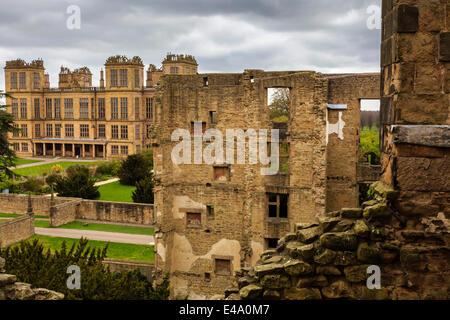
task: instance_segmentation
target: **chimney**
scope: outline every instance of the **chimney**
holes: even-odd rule
[[[50,87],[49,74],[45,74],[44,77],[45,82],[44,84],[44,88],[45,88],[49,89]]]
[[[100,72],[100,87],[103,88],[105,87],[104,76],[104,72],[102,69]]]

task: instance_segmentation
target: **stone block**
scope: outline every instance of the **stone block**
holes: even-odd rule
[[[334,263],[337,266],[345,266],[352,265],[357,263],[356,253],[351,251],[340,251],[336,252],[336,255]]]
[[[313,267],[309,264],[303,261],[299,260],[292,260],[285,264],[284,265],[284,269],[286,273],[292,276],[296,276],[307,275],[312,274],[314,271]]]
[[[344,272],[346,278],[349,282],[353,282],[356,283],[366,281],[368,277],[367,270],[367,268],[371,265],[360,265],[356,266],[345,267]]]
[[[391,216],[392,212],[391,210],[386,203],[380,203],[378,204],[370,207],[366,207],[363,214],[364,218],[368,220],[389,218]]]
[[[345,281],[341,280],[333,282],[330,286],[329,286],[322,289],[322,295],[326,298],[331,299],[335,299],[350,298],[352,295],[352,289],[350,285]]]
[[[288,251],[290,256],[294,258],[303,260],[308,262],[311,261],[314,255],[315,249],[313,244],[309,244],[309,245],[296,246],[291,247],[290,251]]]
[[[336,252],[328,249],[322,249],[318,254],[314,256],[314,261],[319,264],[324,265],[330,264],[335,260],[336,256]]]
[[[333,233],[327,233],[323,234],[320,238],[320,244],[325,248],[336,250],[355,250],[358,244],[358,240],[356,235],[350,232],[337,232]]]
[[[297,235],[300,242],[307,244],[309,244],[313,242],[318,239],[319,236],[321,235],[322,231],[320,227],[312,227],[312,228],[300,230],[297,231]]]
[[[260,283],[263,288],[268,289],[278,289],[287,288],[290,286],[290,282],[289,277],[282,275],[266,275],[261,279]]]
[[[442,32],[439,37],[439,60],[445,62],[450,62],[450,32]]]
[[[360,243],[357,250],[357,258],[360,262],[367,263],[375,264],[379,262],[380,258],[380,250],[377,248],[373,246],[369,246],[368,243]]]
[[[0,274],[0,287],[1,287],[8,285],[13,284],[15,283],[17,279],[15,275],[5,274]]]
[[[396,30],[400,33],[414,33],[418,31],[419,25],[419,11],[417,7],[412,6],[404,4],[405,5],[399,5],[397,9],[397,26]]]
[[[245,300],[251,300],[258,299],[261,297],[263,290],[261,287],[253,284],[251,285],[249,285],[241,289],[239,293],[241,298]]]
[[[322,298],[321,294],[319,289],[313,288],[292,288],[288,289],[284,289],[284,299],[289,300],[321,300]]]
[[[359,219],[362,215],[362,209],[358,208],[345,208],[341,209],[341,217],[347,219]]]
[[[283,265],[279,264],[267,264],[265,265],[261,265],[255,266],[254,271],[257,277],[262,277],[263,275],[270,274],[278,273],[283,271],[284,269]]]
[[[341,271],[337,268],[333,266],[317,266],[316,269],[316,274],[330,275],[333,276],[339,276],[342,274]]]
[[[360,237],[364,238],[368,236],[370,231],[369,228],[366,223],[362,220],[357,220],[354,225],[353,228],[353,232],[359,237]]]

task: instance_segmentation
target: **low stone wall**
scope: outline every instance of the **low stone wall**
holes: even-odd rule
[[[152,204],[143,204],[101,201],[93,200],[86,200],[78,198],[65,198],[55,197],[55,209],[51,221],[53,221],[52,226],[58,226],[72,221],[76,219],[85,219],[109,222],[128,223],[151,225],[154,221],[154,212]],[[5,213],[14,213],[23,214],[27,212],[27,203],[28,195],[8,194],[0,194],[0,212]],[[37,215],[50,216],[51,197],[47,196],[31,196],[33,212]]]
[[[449,232],[450,222],[443,212],[434,217],[421,218],[420,224],[412,228],[393,208],[391,202],[398,196],[397,192],[378,182],[372,186],[377,199],[363,203],[363,208],[345,209],[319,216],[318,222],[296,224],[296,232],[288,234],[279,241],[277,249],[264,252],[255,268],[245,268],[237,273],[238,288],[228,290],[223,297],[232,300],[278,299],[295,300],[340,299],[377,300],[407,300],[450,299],[450,261]]]
[[[56,227],[67,224],[76,220],[82,200],[81,199],[75,200],[63,203],[50,208],[50,224],[52,227]]]
[[[17,242],[24,240],[34,235],[35,231],[34,226],[34,216],[24,215],[24,216],[14,219],[0,223],[0,247],[6,247]]]
[[[103,262],[104,265],[108,267],[111,272],[120,272],[124,270],[132,271],[135,270],[139,270],[146,277],[149,282],[153,282],[153,275],[155,268],[153,263],[133,261],[126,260],[110,259],[105,259]]]

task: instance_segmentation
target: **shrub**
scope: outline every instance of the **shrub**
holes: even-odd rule
[[[42,188],[44,187],[44,183],[42,180],[32,177],[28,177],[26,181],[21,183],[20,186],[21,191],[24,192],[41,193]]]
[[[132,196],[133,201],[136,203],[154,203],[154,195],[153,191],[154,183],[153,178],[154,177],[150,176],[137,182],[135,191],[133,191]]]
[[[67,243],[63,242],[61,250],[56,250],[53,254],[42,245],[38,240],[22,242],[17,246],[0,249],[0,256],[6,259],[6,272],[17,275],[18,281],[29,283],[35,288],[40,287],[63,293],[66,300],[119,300],[168,299],[169,285],[167,276],[160,285],[153,287],[139,271],[110,272],[102,263],[107,253],[108,246],[102,249],[93,249],[89,247],[87,239],[81,239],[78,243],[74,243],[70,249],[65,248]],[[67,288],[67,268],[72,265],[77,265],[81,271],[81,288],[72,290]]]
[[[95,186],[95,182],[94,178],[90,177],[89,170],[87,167],[80,165],[69,166],[66,171],[67,175],[66,177],[59,177],[56,181],[55,191],[62,197],[79,197],[85,199],[93,199],[98,198],[100,194],[97,187]]]
[[[49,175],[46,179],[46,183],[50,186],[55,185],[58,180],[60,176],[57,174],[53,174]]]
[[[151,175],[152,165],[148,158],[141,153],[138,154],[130,155],[123,162],[121,168],[118,173],[120,179],[120,183],[126,185],[132,185],[132,186],[136,185],[136,182],[146,178]]]
[[[97,177],[106,176],[117,176],[119,170],[120,170],[122,163],[123,162],[117,159],[115,159],[109,162],[101,162],[101,163],[97,165],[96,171],[96,175]]]

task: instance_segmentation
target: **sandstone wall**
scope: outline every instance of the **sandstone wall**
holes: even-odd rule
[[[150,283],[153,279],[153,275],[155,270],[153,263],[142,262],[126,260],[112,259],[103,259],[103,264],[108,267],[111,272],[120,272],[124,270],[132,271],[135,270],[139,270],[147,279]]]
[[[0,223],[0,247],[6,247],[17,242],[24,240],[34,235],[34,216],[24,215],[24,216],[6,221]]]
[[[80,205],[82,202],[81,198],[80,200],[75,200],[67,202],[51,207],[50,208],[50,224],[52,227],[56,227],[64,225],[69,223],[75,221],[79,212]]]

